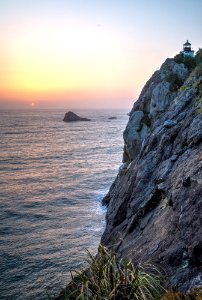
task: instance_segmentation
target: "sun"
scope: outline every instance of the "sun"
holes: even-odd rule
[[[33,103],[32,101],[31,106],[34,107],[35,105],[34,101]]]

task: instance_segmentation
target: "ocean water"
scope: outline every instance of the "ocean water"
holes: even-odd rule
[[[80,115],[92,118],[91,122],[66,123],[62,121],[65,111],[59,110],[49,110],[5,111],[1,110],[0,115],[0,299],[13,299],[17,300],[32,299],[48,299],[47,292],[50,296],[56,294],[70,281],[70,270],[83,268],[87,249],[95,254],[105,223],[105,211],[101,204],[101,200],[109,188],[115,177],[121,162],[123,144],[122,133],[128,120],[127,111],[75,111]],[[117,116],[116,120],[108,120],[112,116]]]

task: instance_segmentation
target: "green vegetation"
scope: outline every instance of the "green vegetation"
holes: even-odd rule
[[[65,289],[62,294],[56,299],[60,300],[64,299],[69,300],[202,300],[202,296],[199,290],[192,292],[194,293],[184,294],[179,292],[169,291],[167,292],[165,288],[166,284],[165,278],[159,270],[153,265],[147,265],[143,267],[139,265],[135,267],[130,260],[118,260],[114,251],[110,252],[104,247],[100,245],[98,249],[98,255],[95,257],[88,252],[88,260],[87,258],[88,268],[85,270],[80,272],[76,272],[76,276],[71,278],[73,279],[67,293]]]
[[[180,87],[179,91],[181,92],[187,90],[189,87],[186,85],[184,85]]]
[[[196,62],[195,58],[189,57],[190,56],[185,56],[181,53],[179,54],[178,54],[174,57],[174,61],[179,64],[183,63],[188,69],[190,73],[196,66]]]
[[[195,57],[184,56],[182,53],[178,54],[174,57],[174,61],[179,64],[183,63],[188,69],[190,73],[191,72],[194,70],[196,74],[195,76],[202,76],[202,48],[201,48],[196,52]]]
[[[173,73],[166,77],[167,81],[171,84],[170,90],[172,91],[170,92],[176,91],[182,86],[183,82],[181,79],[179,79],[178,75],[174,73]]]
[[[196,95],[200,97],[202,97],[202,83],[198,81],[196,81],[193,86],[194,86],[195,92]]]
[[[199,49],[196,53],[195,57],[196,65],[198,65],[202,63],[202,48],[199,48]]]
[[[198,77],[202,76],[202,63],[201,63],[196,66],[196,67],[193,71],[191,75],[194,76]]]
[[[88,272],[79,272],[78,274],[81,282],[76,290],[70,295],[68,299],[93,299],[91,300],[98,299],[98,300],[105,299],[125,299],[134,299],[138,300],[147,299],[154,300],[159,298],[162,294],[164,290],[162,287],[162,277],[156,268],[149,266],[150,270],[150,273],[145,271],[141,266],[134,267],[131,261],[118,261],[114,252],[109,253],[105,247],[99,246],[97,259],[88,252],[88,263],[89,267]]]
[[[199,111],[198,109],[199,114],[202,114],[202,98],[200,98],[199,101]]]
[[[186,81],[187,85],[181,85],[184,83],[179,82],[175,74],[172,74],[171,78],[168,78],[168,81],[172,84],[173,88],[173,90],[177,90],[181,92],[189,88],[189,81],[191,81],[193,77],[194,77],[198,78],[202,76],[202,49],[199,49],[196,53],[195,57],[184,56],[182,53],[178,54],[174,57],[174,61],[177,63],[183,63],[188,69],[190,73],[188,78]],[[200,97],[202,96],[202,83],[198,81],[194,82],[194,87],[196,95]]]

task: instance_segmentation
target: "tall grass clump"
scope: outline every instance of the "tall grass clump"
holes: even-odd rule
[[[78,300],[125,300],[129,299],[140,300],[155,300],[160,299],[162,295],[165,291],[162,285],[163,277],[156,267],[152,265],[148,265],[144,268],[140,266],[135,267],[130,260],[117,260],[114,250],[110,252],[106,248],[100,245],[98,249],[98,255],[95,257],[88,252],[88,256],[87,260],[88,266],[85,271],[77,272],[76,283],[73,291],[63,299]]]

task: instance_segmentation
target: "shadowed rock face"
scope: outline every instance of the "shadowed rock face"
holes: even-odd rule
[[[202,85],[202,77],[188,77],[188,72],[183,65],[176,64],[173,60],[168,59],[146,84],[138,100],[134,105],[124,135],[124,147],[123,164],[117,177],[103,201],[108,207],[106,218],[106,228],[101,240],[102,244],[115,247],[119,257],[131,257],[134,263],[142,261],[155,261],[163,267],[171,278],[170,285],[186,291],[202,284],[202,275],[201,271],[202,259],[202,226],[201,222],[202,190],[202,117],[201,111]],[[173,89],[172,82],[168,82],[173,72],[179,76],[181,88]],[[170,85],[169,92],[164,91]],[[152,103],[156,103],[155,110]]]
[[[91,119],[85,118],[80,117],[73,112],[70,111],[66,113],[64,118],[63,121],[68,122],[83,121],[91,121]]]

